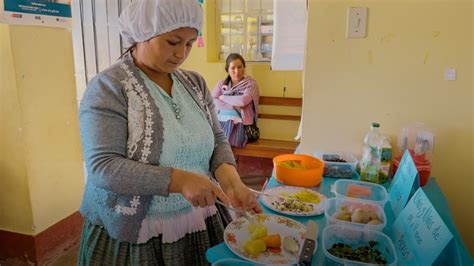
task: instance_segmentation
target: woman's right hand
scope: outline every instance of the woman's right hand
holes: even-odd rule
[[[230,201],[227,196],[218,185],[210,180],[209,177],[190,172],[189,172],[174,168],[171,177],[171,181],[169,187],[169,192],[180,193],[195,207],[200,206],[200,207],[213,206],[215,203],[215,197],[218,197],[224,204],[230,205]]]

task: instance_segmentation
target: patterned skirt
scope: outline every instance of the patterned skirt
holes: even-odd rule
[[[227,138],[230,145],[234,147],[243,148],[247,143],[247,138],[240,114],[235,110],[219,110],[218,116],[219,122]]]
[[[207,218],[206,223],[207,230],[192,233],[177,241],[172,243],[162,243],[161,236],[152,238],[145,243],[137,244],[125,242],[121,242],[110,237],[104,227],[93,224],[86,219],[84,223],[79,255],[78,265],[208,265],[205,256],[205,252],[211,247],[223,242],[223,233],[225,221],[222,220],[220,215],[216,214]]]

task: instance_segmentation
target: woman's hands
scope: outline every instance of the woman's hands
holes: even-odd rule
[[[262,212],[261,206],[258,204],[257,199],[254,193],[249,190],[249,188],[242,183],[241,185],[235,185],[229,188],[225,189],[226,194],[230,200],[231,204],[238,209],[246,210],[252,213],[258,213]]]
[[[214,172],[222,188],[211,180],[206,176],[177,169],[173,169],[171,180],[169,187],[169,192],[180,193],[195,207],[199,206],[203,207],[215,205],[215,197],[217,197],[225,204],[229,205],[255,213],[260,213],[262,210],[257,201],[256,195],[250,191],[248,187],[243,184],[234,166],[227,164],[223,164]]]
[[[217,168],[215,172],[215,175],[219,182],[223,190],[226,194],[231,202],[232,206],[246,210],[254,213],[258,213],[262,212],[261,206],[258,204],[257,199],[255,194],[251,192],[247,186],[242,182],[234,166],[227,164],[223,164]]]
[[[215,197],[217,197],[226,204],[230,203],[229,199],[219,186],[210,180],[209,177],[185,171],[178,169],[173,169],[171,177],[171,181],[169,187],[169,192],[180,193],[195,207],[199,206],[202,207],[211,206],[215,204]]]

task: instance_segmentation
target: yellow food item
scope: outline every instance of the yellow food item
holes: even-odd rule
[[[267,247],[265,241],[262,239],[258,239],[254,240],[247,240],[244,244],[244,250],[251,255],[256,257],[257,256],[262,252],[266,251]]]
[[[267,228],[264,226],[257,226],[259,227],[255,228],[251,234],[251,237],[253,240],[260,239],[268,235]]]
[[[351,217],[352,213],[348,211],[342,210],[338,211],[336,211],[333,215],[334,218],[340,220],[344,221],[351,222]]]
[[[320,200],[319,196],[309,191],[305,190],[298,192],[290,196],[291,197],[297,198],[298,200],[309,203],[319,203],[320,201]]]
[[[281,241],[280,234],[271,234],[273,235],[269,235],[263,238],[265,241],[267,248],[279,248],[281,245]]]
[[[300,160],[287,160],[289,161],[284,161],[277,163],[280,166],[293,169],[305,169],[305,168],[302,164]]]

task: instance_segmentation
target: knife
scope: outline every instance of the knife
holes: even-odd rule
[[[306,238],[303,244],[302,251],[299,258],[299,265],[311,265],[311,262],[314,251],[316,247],[318,231],[319,231],[319,225],[314,221],[310,220],[307,224]]]

